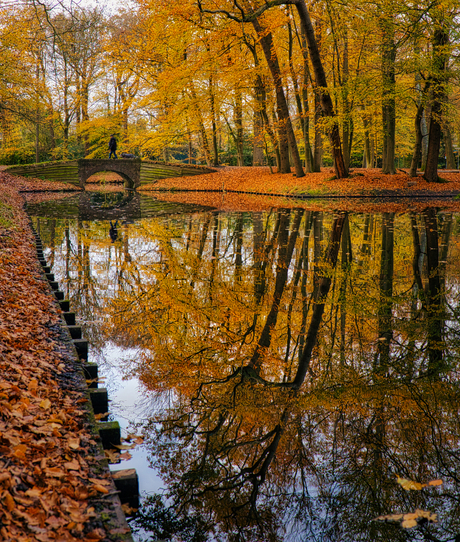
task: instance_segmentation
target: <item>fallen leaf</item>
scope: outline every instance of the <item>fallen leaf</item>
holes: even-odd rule
[[[126,516],[131,516],[136,513],[137,513],[138,509],[134,508],[133,508],[126,503],[125,503],[121,505],[121,506]]]
[[[13,454],[16,457],[21,459],[25,459],[26,458],[27,446],[23,444],[19,444],[21,445],[15,446]]]
[[[38,382],[36,379],[32,379],[29,383],[28,386],[28,390],[33,394],[31,395],[36,395],[37,390],[38,386]]]
[[[408,529],[406,528],[411,528],[417,526],[417,520],[415,519],[407,519],[409,520],[404,520],[401,524],[402,527]]]
[[[69,438],[67,441],[70,448],[76,450],[80,448],[80,439],[78,438]]]
[[[406,490],[420,490],[425,487],[426,487],[427,484],[423,484],[410,480],[402,478],[398,476],[397,477],[397,482]]]
[[[40,407],[44,409],[49,409],[52,403],[51,402],[49,399],[43,399],[40,404]]]
[[[120,450],[130,450],[136,447],[136,444],[131,444],[129,445],[123,444],[119,445],[114,445],[112,446]]]
[[[16,505],[14,500],[10,493],[7,491],[6,490],[4,497],[4,502],[7,508],[10,512],[15,509]]]
[[[108,489],[105,487],[99,484],[96,484],[92,486],[95,490],[101,493],[105,494],[109,493]]]
[[[105,538],[106,534],[104,530],[102,529],[94,529],[94,530],[86,534],[85,540],[90,541],[92,542],[101,540]]]
[[[132,455],[128,452],[124,452],[119,455],[119,459],[122,460],[128,460],[132,458]]]
[[[117,452],[112,450],[104,450],[104,453],[107,458],[111,463],[115,463],[119,462],[120,458],[120,453]]]
[[[81,466],[79,462],[75,459],[72,460],[72,461],[64,463],[64,467],[68,470],[72,470],[79,471],[81,468]]]

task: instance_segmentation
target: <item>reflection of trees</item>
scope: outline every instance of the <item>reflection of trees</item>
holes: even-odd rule
[[[333,217],[300,209],[273,210],[269,213],[226,215],[212,212],[164,222],[159,220],[125,227],[114,263],[116,279],[100,298],[101,311],[111,297],[106,333],[121,344],[140,345],[144,353],[131,368],[154,394],[169,392],[170,404],[145,424],[152,460],[162,472],[176,517],[199,516],[202,523],[233,540],[448,540],[458,532],[457,489],[458,392],[455,380],[458,363],[458,274],[455,262],[457,234],[452,217],[429,209],[418,215],[338,215]],[[377,515],[416,509],[444,510],[441,524],[404,532],[399,527],[370,521]],[[91,265],[89,275],[78,280],[103,284],[92,255],[99,248],[104,254],[103,263],[113,257],[101,240],[103,230],[83,229]],[[406,493],[395,482],[395,474],[422,481],[440,477],[446,482],[442,490]]]

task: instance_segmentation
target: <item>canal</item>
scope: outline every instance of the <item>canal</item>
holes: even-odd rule
[[[422,540],[443,541],[460,539],[459,305],[460,287],[460,215],[429,206],[406,212],[331,212],[312,210],[303,202],[256,211],[232,212],[122,193],[79,195],[61,200],[29,204],[28,211],[42,240],[46,258],[78,318],[90,345],[89,360],[98,364],[100,377],[111,398],[109,417],[121,424],[126,441],[113,468],[136,468],[140,478],[141,507],[130,521],[138,540],[210,541],[391,541]]]

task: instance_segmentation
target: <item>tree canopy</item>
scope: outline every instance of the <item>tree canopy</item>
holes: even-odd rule
[[[392,174],[399,167],[424,170],[427,180],[436,181],[438,165],[453,168],[458,160],[459,129],[458,104],[458,27],[460,9],[456,0],[410,3],[397,0],[365,2],[358,0],[345,4],[332,0],[308,4],[303,0],[240,1],[234,0],[190,0],[166,2],[134,0],[132,9],[121,7],[114,13],[98,7],[86,7],[64,0],[55,4],[34,0],[21,4],[0,3],[3,14],[0,30],[0,110],[1,120],[0,159],[4,164],[76,157],[105,157],[108,137],[115,132],[124,151],[159,160],[238,165],[277,165],[279,171],[290,172],[293,167],[297,177],[326,165],[334,165],[337,177],[347,177],[350,167],[382,167],[383,172]]]

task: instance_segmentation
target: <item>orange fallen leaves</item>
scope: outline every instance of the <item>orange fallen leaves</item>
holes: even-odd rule
[[[15,189],[25,186],[6,174],[0,172],[0,205],[7,206],[14,225],[6,227],[0,222],[0,511],[0,540],[36,540],[46,542],[53,540],[79,541],[84,540],[103,540],[105,533],[96,520],[97,515],[91,503],[88,488],[92,487],[99,496],[111,492],[110,479],[106,480],[99,471],[98,449],[88,426],[87,414],[83,406],[88,400],[83,390],[84,380],[77,371],[72,356],[63,350],[59,335],[60,312],[37,261],[34,241],[26,214],[22,211],[23,201]]]
[[[460,193],[460,173],[454,172],[445,173],[440,171],[440,176],[449,181],[445,183],[428,183],[420,176],[412,180],[405,172],[394,175],[383,175],[378,169],[356,170],[349,179],[331,180],[334,175],[332,168],[323,168],[321,172],[308,174],[302,178],[297,178],[291,174],[271,174],[268,167],[228,167],[211,174],[163,179],[149,185],[142,185],[142,192],[161,191],[161,198],[168,201],[193,203],[225,210],[251,210],[256,211],[268,209],[274,206],[293,207],[303,206],[313,210],[336,210],[366,212],[377,210],[384,212],[398,212],[409,208],[415,211],[420,210],[429,205],[433,205],[460,210],[460,201],[454,200],[453,196]],[[430,196],[429,202],[419,199]],[[381,198],[390,198],[383,202]]]

